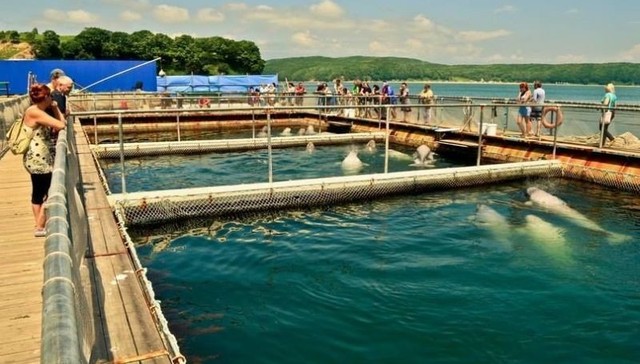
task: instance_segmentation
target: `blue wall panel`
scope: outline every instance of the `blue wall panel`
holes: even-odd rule
[[[81,89],[101,80],[136,66],[141,65],[148,61],[89,60],[1,60],[0,65],[0,81],[10,82],[10,94],[26,94],[29,72],[35,74],[38,82],[48,84],[51,70],[58,68],[62,69],[66,74],[74,80],[76,89]],[[132,91],[137,83],[141,81],[143,90],[153,92],[157,90],[156,77],[156,62],[150,63],[109,79],[89,88],[87,91],[94,92]]]

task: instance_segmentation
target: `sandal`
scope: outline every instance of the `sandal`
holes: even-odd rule
[[[45,237],[46,235],[46,229],[44,228],[36,228],[34,231],[34,236],[37,237]]]

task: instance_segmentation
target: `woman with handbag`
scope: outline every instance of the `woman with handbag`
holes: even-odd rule
[[[45,225],[46,219],[43,204],[47,197],[48,190],[51,183],[54,158],[51,152],[52,147],[51,130],[58,131],[66,127],[66,122],[63,114],[59,109],[56,102],[52,100],[50,88],[43,84],[33,84],[29,90],[29,94],[32,105],[25,110],[23,126],[27,134],[32,136],[29,147],[23,158],[23,165],[31,176],[32,188],[31,202],[35,221],[35,229],[34,234],[37,238],[46,236]],[[53,117],[46,112],[49,107],[53,110]]]
[[[600,145],[603,146],[606,138],[612,142],[615,138],[608,130],[609,125],[613,120],[615,116],[615,108],[617,101],[617,97],[615,93],[615,89],[614,84],[610,83],[605,86],[605,94],[601,102],[605,108],[603,109],[600,123],[599,130],[604,129],[601,134],[601,138]]]

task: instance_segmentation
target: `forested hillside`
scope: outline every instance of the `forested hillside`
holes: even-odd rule
[[[216,36],[197,38],[187,35],[183,35],[173,38],[165,34],[142,30],[131,33],[112,31],[90,26],[75,36],[61,36],[51,30],[47,30],[40,34],[36,28],[29,32],[0,31],[0,57],[5,58],[22,58],[78,60],[151,60],[161,56],[160,66],[168,74],[261,74],[265,62],[261,57],[259,49],[254,42],[243,40],[237,41]],[[19,47],[24,48],[25,43],[30,47],[28,54],[34,57],[17,57]],[[26,52],[22,48],[21,55]]]
[[[237,41],[215,36],[199,38],[183,35],[172,38],[165,34],[141,30],[129,34],[122,32],[90,27],[75,35],[61,36],[50,30],[39,33],[35,27],[31,32],[0,31],[0,58],[73,59],[95,59],[148,60],[161,57],[160,65],[167,74],[278,74],[279,78],[300,81],[342,79],[464,81],[481,81],[512,82],[540,80],[547,83],[604,84],[610,82],[627,85],[640,85],[640,63],[568,64],[505,64],[483,65],[448,65],[432,63],[416,59],[392,57],[371,57],[359,56],[332,58],[318,56],[276,59],[264,61],[256,44],[246,40]]]
[[[603,84],[610,82],[629,85],[640,84],[640,64],[634,63],[574,64],[506,64],[484,65],[447,65],[431,63],[414,59],[389,57],[367,57],[355,56],[342,58],[312,57],[289,58],[268,60],[265,65],[264,74],[278,73],[280,79],[301,80],[331,80],[337,78],[342,78],[347,80],[360,79],[383,80],[429,80],[452,81],[484,81],[513,82],[539,80],[548,83]]]

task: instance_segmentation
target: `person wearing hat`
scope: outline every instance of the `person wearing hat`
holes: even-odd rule
[[[65,76],[65,72],[58,68],[54,68],[50,73],[50,81],[47,85],[48,88],[49,86],[50,91],[54,91],[57,90],[57,83],[58,79],[62,76]]]

